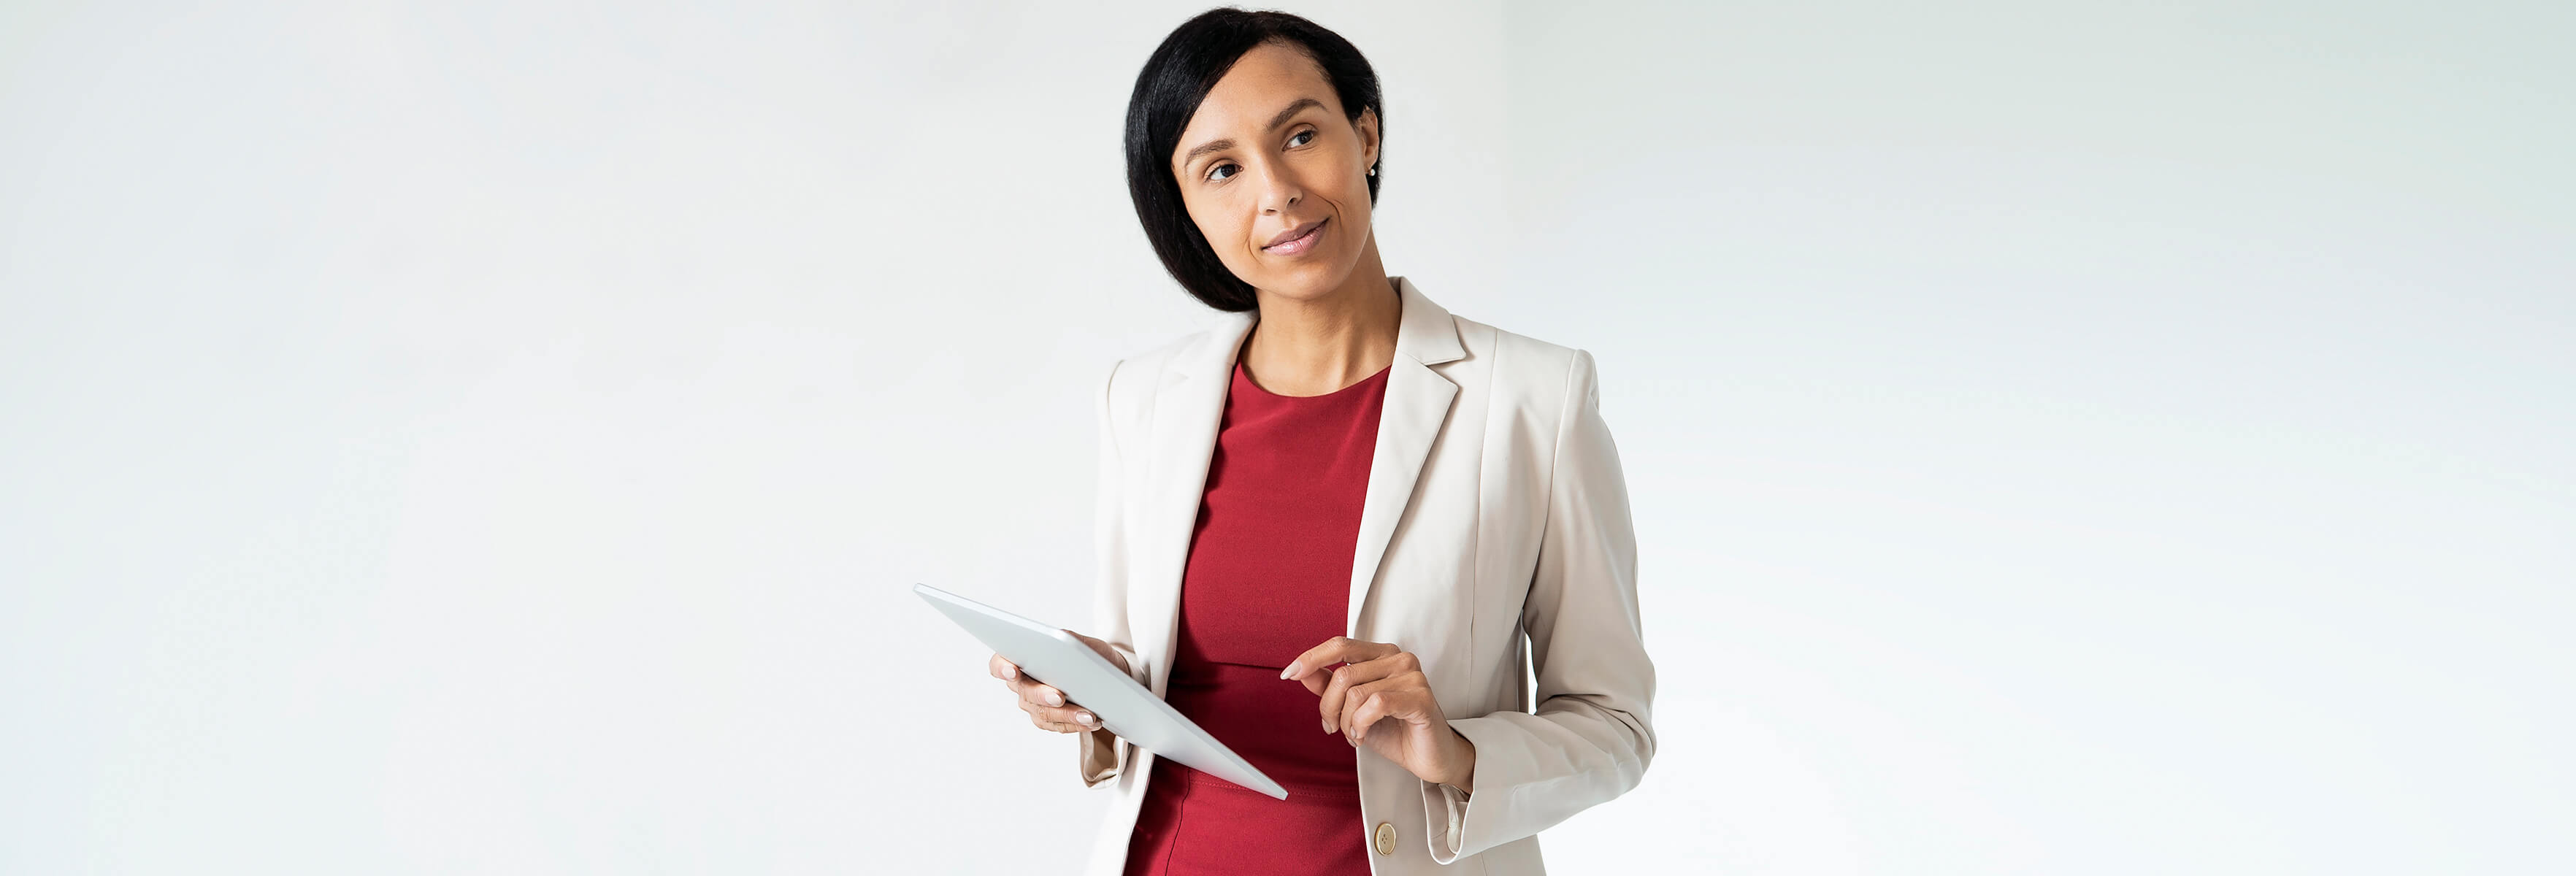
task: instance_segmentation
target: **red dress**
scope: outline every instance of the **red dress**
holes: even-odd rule
[[[1166,700],[1289,791],[1284,802],[1168,760],[1156,761],[1129,847],[1126,874],[1370,874],[1367,837],[1357,791],[1356,748],[1322,728],[1319,701],[1301,682],[1277,677],[1291,659],[1345,631],[1352,563],[1388,373],[1385,369],[1336,393],[1307,397],[1278,396],[1253,384],[1236,362],[1185,570],[1175,653]]]

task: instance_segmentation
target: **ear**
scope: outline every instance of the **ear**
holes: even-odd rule
[[[1378,119],[1373,109],[1363,108],[1362,113],[1354,120],[1353,124],[1363,148],[1363,168],[1375,167],[1380,149]]]

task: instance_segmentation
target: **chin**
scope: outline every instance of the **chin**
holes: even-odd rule
[[[1349,272],[1349,266],[1312,265],[1297,270],[1275,271],[1267,279],[1270,284],[1259,287],[1279,297],[1297,300],[1313,300],[1325,297],[1342,284]]]

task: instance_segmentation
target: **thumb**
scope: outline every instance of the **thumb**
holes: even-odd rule
[[[1123,657],[1104,640],[1069,630],[1064,631],[1073,635],[1113,665],[1118,667],[1123,671],[1132,671]]]

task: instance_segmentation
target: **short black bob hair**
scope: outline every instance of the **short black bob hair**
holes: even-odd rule
[[[1129,190],[1146,235],[1170,274],[1195,298],[1223,312],[1253,311],[1258,305],[1252,286],[1233,274],[1221,261],[1188,214],[1170,160],[1182,132],[1212,88],[1245,53],[1264,43],[1277,42],[1299,49],[1315,60],[1335,91],[1347,118],[1355,123],[1364,110],[1377,114],[1382,165],[1384,118],[1378,79],[1364,56],[1346,39],[1298,15],[1217,7],[1182,23],[1156,48],[1138,75],[1127,111],[1124,136]],[[1374,207],[1384,171],[1366,179],[1370,200]]]

